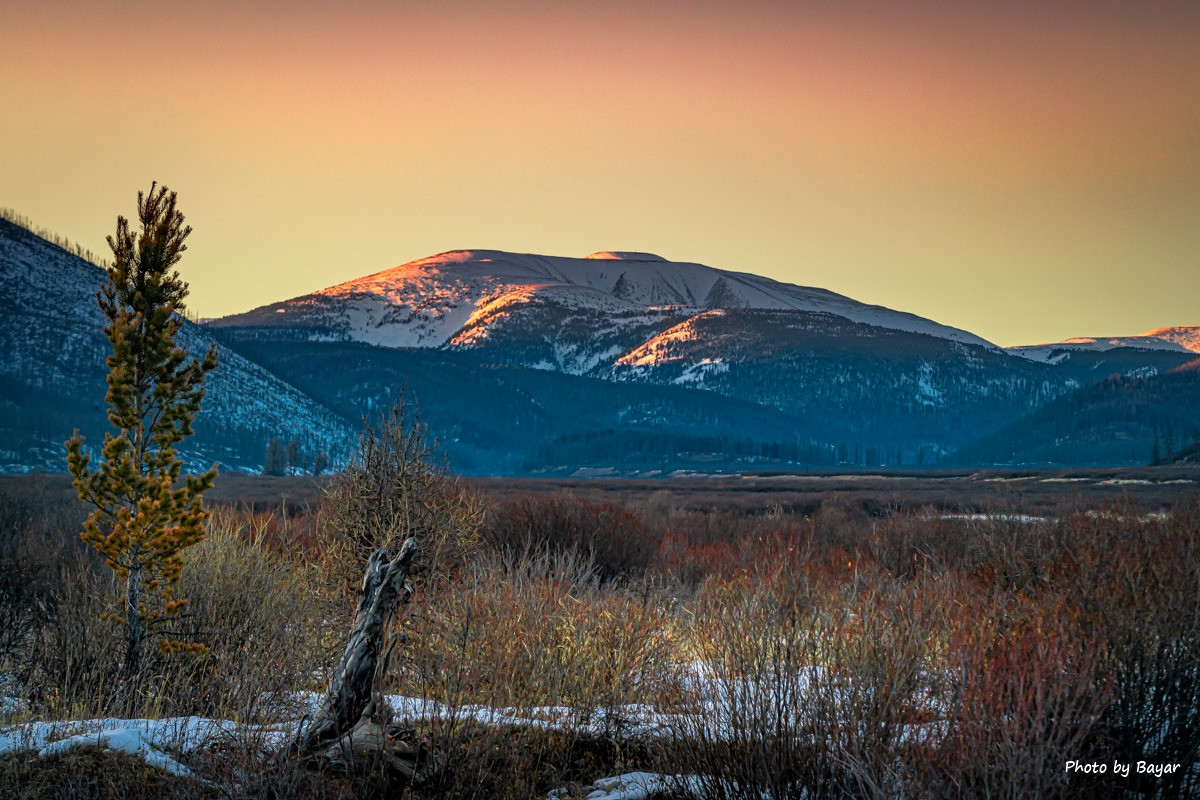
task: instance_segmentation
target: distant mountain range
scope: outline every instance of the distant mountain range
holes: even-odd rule
[[[431,432],[443,442],[452,467],[464,472],[506,474],[660,474],[677,470],[729,471],[784,467],[916,466],[965,460],[971,463],[1148,463],[1169,444],[1191,445],[1190,412],[1164,411],[1123,448],[1100,447],[1088,437],[1063,437],[1059,450],[1017,446],[1039,419],[1072,413],[1070,402],[1100,384],[1132,393],[1137,381],[1163,381],[1155,396],[1173,408],[1175,369],[1197,357],[1200,327],[1164,329],[1128,339],[1084,340],[1004,350],[966,331],[826,291],[642,253],[611,252],[568,258],[475,250],[443,253],[307,295],[186,329],[196,350],[213,337],[224,347],[197,430],[196,456],[250,469],[260,466],[267,437],[302,438],[310,448],[345,454],[363,417],[405,392],[415,399]],[[25,422],[0,428],[6,469],[53,465],[71,425],[103,427],[104,340],[93,296],[104,278],[98,269],[9,223],[0,223],[0,302],[13,310],[0,325],[6,411]]]
[[[1011,353],[1042,362],[1057,363],[1083,352],[1106,352],[1117,349],[1130,348],[1145,350],[1158,350],[1174,353],[1200,353],[1200,326],[1180,326],[1154,329],[1134,336],[1118,337],[1080,337],[1068,339],[1057,343],[1014,347],[1007,349]]]

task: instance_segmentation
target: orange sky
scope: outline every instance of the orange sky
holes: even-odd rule
[[[966,328],[1004,346],[1200,322],[1200,2],[945,2],[837,3],[595,2],[163,3],[0,0],[0,203],[100,253],[119,213],[132,214],[136,192],[155,178],[176,190],[194,232],[182,267],[198,314],[221,315],[297,295],[440,251],[473,247],[566,255],[636,249],[829,289]]]

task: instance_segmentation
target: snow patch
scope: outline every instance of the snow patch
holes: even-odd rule
[[[1010,347],[1005,349],[1011,354],[1035,361],[1056,364],[1069,357],[1072,351],[1088,351],[1101,352],[1119,348],[1180,352],[1200,352],[1200,326],[1182,326],[1173,328],[1160,328],[1132,336],[1116,337],[1073,337],[1060,342]]]
[[[589,260],[607,260],[641,262],[667,262],[667,259],[652,253],[629,251],[600,251],[584,257]]]

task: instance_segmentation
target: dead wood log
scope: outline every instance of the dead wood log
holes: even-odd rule
[[[407,575],[417,551],[417,539],[408,538],[393,558],[386,548],[380,548],[371,555],[364,574],[362,593],[346,648],[328,689],[311,722],[304,728],[293,748],[302,757],[345,767],[357,762],[380,762],[409,780],[419,782],[428,777],[435,765],[431,754],[416,743],[411,731],[389,724],[389,710],[382,701],[378,687],[391,653],[391,647],[386,647],[390,622],[407,589]]]
[[[409,783],[420,784],[430,779],[439,767],[439,763],[430,750],[419,743],[414,730],[363,717],[343,736],[311,757],[326,768],[348,772],[354,770],[367,771],[379,766]]]

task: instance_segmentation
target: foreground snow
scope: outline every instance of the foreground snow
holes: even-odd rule
[[[80,721],[31,722],[0,730],[0,756],[16,752],[35,751],[39,757],[65,753],[72,750],[93,748],[125,753],[141,758],[149,764],[176,775],[195,778],[194,773],[176,759],[222,740],[229,740],[246,732],[245,727],[231,721],[220,721],[196,717],[177,717],[158,720],[105,718]],[[294,729],[290,734],[283,730],[267,736],[266,741],[282,745]],[[269,730],[260,728],[260,734]]]
[[[0,728],[0,757],[14,753],[34,753],[40,758],[82,749],[100,749],[129,754],[171,774],[197,780],[203,780],[183,763],[191,754],[227,742],[251,740],[260,742],[264,752],[281,750],[294,740],[305,722],[294,720],[273,725],[244,725],[236,722],[191,716],[160,719],[133,719],[103,718],[73,721],[36,721]],[[625,709],[620,713],[597,713],[582,721],[577,713],[565,708],[547,707],[522,710],[469,706],[451,708],[435,702],[400,696],[388,696],[389,703],[401,719],[411,720],[454,717],[487,725],[526,726],[548,729],[608,729],[618,718],[622,725],[634,716],[641,716],[646,727],[624,727],[627,736],[655,729],[651,715],[641,709]],[[569,797],[584,797],[588,800],[639,800],[669,789],[700,785],[696,779],[637,772],[602,778],[584,789],[584,795],[570,794],[564,789],[550,793],[551,800],[565,800]],[[320,698],[314,694],[307,698],[315,704]]]
[[[222,742],[242,739],[248,735],[260,738],[264,751],[281,749],[293,740],[302,723],[291,722],[273,726],[246,726],[233,722],[194,717],[177,717],[158,720],[105,718],[80,721],[32,722],[0,730],[0,756],[18,752],[35,752],[38,757],[62,754],[72,750],[93,748],[125,753],[142,759],[148,764],[180,777],[204,781],[180,761],[193,753]],[[657,793],[681,790],[699,797],[700,780],[689,776],[668,776],[644,772],[633,772],[617,776],[605,777],[582,789],[582,794],[562,789],[551,792],[549,800],[580,798],[587,800],[644,800]],[[541,709],[523,716],[496,709],[459,709],[480,722],[555,727],[562,722],[561,715],[544,713],[550,709]],[[412,698],[392,696],[388,700],[394,708],[431,712],[436,705]]]
[[[710,666],[699,662],[681,666],[681,686],[690,700],[687,710],[668,714],[646,705],[631,705],[583,711],[563,706],[500,708],[483,705],[451,706],[431,700],[395,695],[385,697],[399,722],[449,720],[496,727],[525,727],[627,741],[632,739],[696,734],[714,738],[730,738],[738,735],[729,709],[764,704],[777,708],[785,698],[775,696],[776,691],[743,677],[716,674]],[[201,780],[186,764],[191,754],[223,744],[254,742],[264,753],[281,751],[296,739],[322,699],[318,692],[301,692],[286,698],[287,705],[303,717],[270,725],[250,725],[191,716],[152,720],[107,718],[76,721],[32,721],[0,729],[0,756],[20,752],[48,756],[78,749],[97,748],[136,756],[153,766],[179,776]],[[675,796],[700,797],[708,776],[665,775],[643,772],[600,778],[591,785],[553,791],[548,800],[639,800],[670,791]],[[788,685],[797,730],[806,712],[795,699],[821,691],[839,693],[845,690],[820,667],[803,668]],[[903,735],[923,738],[932,734],[926,726],[915,726]]]
[[[701,798],[701,780],[695,776],[669,776],[645,772],[632,772],[616,776],[603,778],[584,788],[582,794],[577,796],[585,800],[646,800],[653,795],[671,793],[675,796],[682,794],[697,798]],[[557,790],[550,793],[548,800],[566,800],[571,797],[565,790]]]

